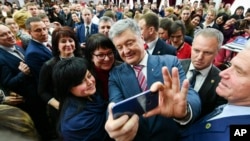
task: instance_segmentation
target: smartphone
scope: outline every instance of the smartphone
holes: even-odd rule
[[[146,90],[148,91],[145,91],[136,95],[124,100],[117,103],[112,107],[113,117],[115,119],[119,118],[121,116],[127,114],[125,115],[131,116],[134,114],[141,115],[148,111],[149,111],[157,107],[158,105],[158,92],[151,92],[150,90]]]

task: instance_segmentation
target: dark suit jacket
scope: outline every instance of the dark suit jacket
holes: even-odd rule
[[[218,85],[218,84],[220,81],[219,73],[220,71],[217,67],[213,66],[209,72],[207,77],[198,92],[201,100],[201,105],[202,105],[200,118],[211,112],[217,107],[220,105],[225,104],[227,101],[223,98],[219,96],[218,96],[215,90]],[[180,60],[184,71],[187,73],[190,65],[191,61],[190,59],[183,59],[185,60]]]
[[[180,141],[231,141],[230,136],[231,135],[233,135],[230,132],[230,125],[249,125],[250,123],[250,115],[243,115],[241,116],[234,116],[217,119],[209,121],[203,119],[199,121],[190,127],[187,131],[182,134]]]
[[[85,26],[86,25],[82,24],[81,25],[77,27],[76,32],[77,37],[80,44],[86,42],[87,38],[85,35]],[[91,27],[90,35],[93,34],[98,33],[98,25],[97,25],[93,23],[92,22]]]
[[[159,38],[157,41],[154,49],[152,55],[162,55],[167,54],[176,56],[176,49],[172,46],[168,44],[166,44],[166,42]]]
[[[26,75],[19,70],[18,68],[19,64],[22,60],[6,51],[4,49],[0,48],[0,84],[2,88],[6,91],[13,91],[21,95],[26,97],[30,94],[26,88],[28,88],[30,83],[32,84],[32,81],[28,75]],[[24,54],[24,50],[21,48],[16,46],[16,50],[17,48],[20,52]]]
[[[37,85],[38,83],[38,82],[40,70],[44,62],[45,62],[51,58],[52,58],[52,54],[44,45],[33,40],[30,40],[28,47],[26,50],[25,56],[25,60],[26,64],[30,67],[31,72],[33,76],[37,81]]]
[[[179,128],[178,124],[171,118],[167,118],[160,116],[154,116],[149,118],[140,118],[139,123],[139,128],[136,136],[134,140],[137,141],[142,141],[146,140],[151,141],[159,141],[165,139],[169,141],[174,141],[178,138],[179,134]],[[115,102],[121,101],[141,92],[135,73],[132,67],[128,63],[124,63],[115,67],[111,70],[109,80],[109,91],[110,101]],[[185,74],[181,67],[180,63],[175,56],[167,55],[149,55],[147,66],[147,86],[150,87],[154,82],[159,81],[163,82],[161,66],[167,66],[171,72],[173,66],[179,68],[179,76],[182,83],[185,78]],[[193,118],[195,118],[199,115],[200,109],[200,100],[196,92],[191,88],[190,88],[188,92],[188,97],[187,95],[188,103],[191,105],[193,113]]]

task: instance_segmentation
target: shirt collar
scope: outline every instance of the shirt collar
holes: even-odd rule
[[[208,26],[212,27],[214,24],[214,20],[213,22],[207,25],[206,25],[205,21],[203,24],[205,27],[209,27]]]
[[[158,39],[158,36],[156,39],[152,41],[147,43],[147,44],[149,48],[150,49],[154,48]]]
[[[0,44],[0,48],[1,48],[7,51],[14,51],[16,49],[15,46],[9,47],[5,47],[1,45]]]
[[[37,40],[33,39],[31,39],[38,43],[42,44],[46,46],[47,44],[47,42],[41,42]]]
[[[145,54],[143,58],[139,64],[136,65],[141,65],[145,67],[147,66],[148,58],[148,54],[145,52],[147,51],[144,52]],[[133,65],[130,66],[133,67]]]
[[[198,71],[200,72],[202,76],[207,76],[212,66],[212,64],[211,64],[206,68]],[[191,61],[189,68],[189,71],[191,71],[195,69],[195,68],[192,63]]]
[[[90,28],[91,28],[91,23],[88,25],[86,23],[85,28],[88,26]]]

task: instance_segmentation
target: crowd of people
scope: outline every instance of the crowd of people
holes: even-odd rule
[[[219,9],[215,9],[215,3],[211,0],[207,3],[195,1],[176,6],[163,6],[159,11],[156,3],[139,4],[135,2],[133,8],[123,3],[118,6],[112,2],[104,3],[100,2],[96,4],[92,1],[88,3],[43,3],[27,2],[24,6],[19,8],[15,3],[0,3],[0,118],[0,133],[13,135],[14,139],[38,141],[88,141],[92,140],[101,141],[146,141],[156,140],[181,141],[205,140],[229,141],[230,133],[229,125],[235,124],[239,125],[250,124],[250,94],[248,90],[250,83],[250,64],[247,59],[250,55],[250,41],[245,44],[245,49],[237,52],[222,48],[226,44],[234,41],[239,36],[247,40],[250,36],[250,8],[246,9],[240,5],[234,12],[230,12],[230,4],[222,2]],[[146,90],[157,91],[159,98],[159,103],[156,108],[141,115],[124,115],[113,119],[112,106],[116,103],[131,97]],[[221,66],[226,62],[231,62],[225,69]]]

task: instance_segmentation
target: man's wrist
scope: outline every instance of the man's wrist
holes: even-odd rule
[[[191,114],[189,105],[187,103],[186,113],[185,117],[180,120],[185,121],[186,121],[190,118]]]
[[[184,125],[188,124],[191,120],[193,115],[192,114],[192,110],[190,105],[188,104],[187,103],[187,108],[185,117],[181,118],[182,119],[175,119],[177,118],[173,119],[180,124],[183,125]]]

